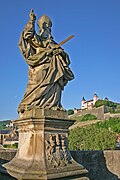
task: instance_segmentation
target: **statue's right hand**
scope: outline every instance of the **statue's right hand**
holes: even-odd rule
[[[50,56],[52,55],[53,49],[49,49],[48,51],[47,49],[47,55]]]
[[[33,8],[30,12],[29,17],[30,15],[30,20],[35,21],[36,19],[36,14],[35,16]]]

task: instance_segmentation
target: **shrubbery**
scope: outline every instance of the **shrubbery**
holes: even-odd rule
[[[95,106],[96,108],[102,106],[103,105],[113,108],[113,109],[117,107],[118,104],[111,101],[105,100],[98,100],[97,102],[96,100]]]
[[[10,123],[10,120],[5,120],[7,121],[0,121],[0,130],[5,129],[7,129],[6,125]]]
[[[120,133],[120,118],[110,118],[110,119],[103,122],[99,122],[95,124],[96,128],[101,129],[99,128],[104,128],[108,129],[117,133]]]
[[[115,149],[116,143],[116,133],[114,132],[109,131],[108,129],[102,128],[96,128],[95,125],[91,125],[81,128],[83,127],[80,127],[70,130],[69,136],[68,141],[69,139],[69,149],[72,150],[110,150]]]
[[[74,114],[74,111],[71,109],[70,108],[67,112],[69,116],[70,115]]]
[[[18,147],[18,143],[14,143],[13,145],[6,145],[8,144],[3,145],[4,148],[8,148],[17,149]]]
[[[94,120],[98,118],[94,115],[92,114],[86,114],[86,116],[85,114],[81,120],[82,121]]]
[[[82,116],[77,116],[75,119],[78,121],[85,121],[96,120],[97,118],[95,115],[91,114],[87,114]]]

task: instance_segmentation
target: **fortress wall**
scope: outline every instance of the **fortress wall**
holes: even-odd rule
[[[120,118],[120,113],[116,113],[114,114],[110,114],[110,117],[115,118]]]
[[[69,117],[74,117],[72,118],[79,116],[81,116],[87,114],[92,114],[96,116],[98,118],[96,119],[103,120],[104,118],[104,113],[108,112],[107,111],[106,107],[104,105],[97,108],[89,109],[87,109],[79,110],[78,113],[77,113],[72,116]]]

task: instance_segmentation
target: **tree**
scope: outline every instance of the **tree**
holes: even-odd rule
[[[74,114],[74,111],[71,109],[70,109],[66,112],[68,112],[68,115],[70,115]]]
[[[69,149],[72,150],[110,150],[115,149],[116,145],[116,133],[114,132],[112,132],[107,129],[103,128],[99,128],[99,129],[94,126],[96,125],[89,125],[91,126],[79,127],[78,127],[74,129],[70,130],[69,136],[68,141],[69,139]]]

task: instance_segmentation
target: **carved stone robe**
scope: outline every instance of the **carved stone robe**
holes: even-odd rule
[[[18,113],[22,110],[26,110],[35,107],[45,108],[58,109],[62,110],[61,101],[61,93],[68,81],[72,80],[75,77],[69,67],[70,61],[68,56],[64,51],[63,49],[59,47],[56,52],[55,46],[56,44],[53,39],[53,38],[50,39],[41,37],[40,35],[36,34],[34,26],[34,22],[28,21],[28,22],[23,31],[20,38],[19,45],[20,50],[26,61],[29,66],[28,73],[28,82],[25,94],[18,108]]]

